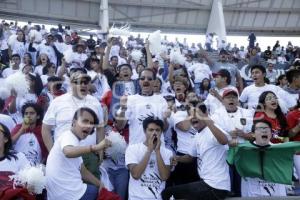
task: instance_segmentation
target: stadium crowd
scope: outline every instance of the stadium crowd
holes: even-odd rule
[[[300,142],[300,48],[290,42],[285,46],[280,45],[280,41],[264,50],[260,49],[253,32],[249,36],[249,47],[232,46],[223,41],[218,44],[218,49],[213,49],[212,44],[215,33],[208,34],[203,47],[200,43],[189,46],[186,40],[171,42],[165,36],[161,41],[161,52],[153,52],[151,46],[153,41],[144,38],[129,36],[125,42],[121,37],[111,37],[107,34],[92,35],[86,40],[68,26],[59,25],[49,31],[43,26],[28,24],[22,27],[15,23],[1,22],[0,27],[0,44],[1,50],[0,73],[0,198],[4,200],[5,195],[33,199],[64,199],[68,200],[101,199],[223,199],[229,196],[253,197],[262,196],[286,196],[293,191],[293,183],[300,180]],[[28,166],[33,165],[45,164],[46,187],[42,194],[34,194],[31,187],[15,188],[10,184],[9,175],[14,174]],[[242,68],[247,69],[249,74],[242,73]],[[24,92],[24,85],[28,86]]]

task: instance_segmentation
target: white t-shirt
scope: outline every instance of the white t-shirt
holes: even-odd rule
[[[23,133],[19,138],[16,143],[15,142],[14,148],[16,151],[24,153],[26,157],[32,165],[35,165],[41,163],[42,159],[41,149],[37,139],[35,135],[32,133]]]
[[[147,166],[144,172],[139,180],[134,179],[130,173],[129,186],[129,200],[138,200],[143,199],[148,200],[153,199],[161,199],[161,193],[165,186],[165,182],[160,179],[155,152],[152,153]],[[127,167],[130,164],[136,164],[140,163],[144,156],[147,151],[147,147],[142,143],[136,143],[138,144],[129,145],[126,151],[125,156],[125,162]],[[161,155],[165,165],[170,165],[170,159],[172,156],[172,152],[161,145],[160,149]]]
[[[43,70],[44,66],[40,65],[36,66],[35,65],[34,73],[39,75],[40,76],[44,75],[43,74]]]
[[[211,117],[212,120],[225,131],[229,133],[230,132],[236,129],[244,130],[242,132],[247,133],[251,132],[253,121],[254,110],[243,109],[243,108],[238,107],[237,111],[233,113],[228,113],[225,108],[226,107],[222,107],[217,110],[216,111]],[[238,137],[238,141],[241,143],[244,142],[244,138]]]
[[[21,58],[22,60],[24,55],[27,51],[27,44],[23,42],[19,42],[18,40],[15,40],[11,46],[12,54],[12,55],[15,54],[19,54]]]
[[[279,90],[278,95],[283,101],[287,107],[289,109],[294,107],[298,104],[297,103],[299,96],[298,94],[293,94],[286,91],[282,89],[283,90]]]
[[[218,109],[223,106],[222,102],[221,102],[215,97],[209,93],[205,101],[204,100],[204,104],[205,104],[207,108],[209,113],[212,114]],[[231,89],[236,91],[237,92],[238,92],[237,88],[233,86],[229,85],[221,89],[219,89],[216,87],[215,89],[221,97],[223,96],[223,92],[226,90]]]
[[[6,78],[11,75],[15,73],[20,71],[20,69],[15,70],[10,67],[5,69],[2,71],[2,74],[3,78]]]
[[[142,96],[138,94],[134,94],[136,95],[132,95],[128,96],[127,105],[127,109],[125,113],[125,116],[129,123],[129,144],[133,144],[138,143],[145,141],[145,136],[144,131],[142,125],[143,120],[148,117],[151,116],[155,116],[161,119],[163,119],[163,115],[164,111],[166,111],[168,106],[166,101],[161,95],[143,96]]]
[[[212,75],[212,73],[209,66],[205,64],[199,63],[197,63],[188,68],[188,70],[189,72],[194,74],[195,78],[194,82],[197,83],[201,83],[203,79],[207,78],[208,80]]]
[[[13,117],[11,117],[7,115],[3,114],[0,113],[0,123],[4,124],[11,132],[12,130],[16,125],[16,124],[12,118]]]
[[[7,158],[1,161],[0,162],[0,171],[7,171],[11,172],[16,173],[21,170],[25,168],[26,167],[30,166],[30,165],[29,161],[28,161],[23,153],[20,152],[16,154],[17,158],[17,160],[12,157],[9,161]]]
[[[41,43],[40,45],[36,47],[36,49],[39,53],[40,54],[46,54],[48,57],[50,61],[51,62],[55,64],[57,63],[57,57],[56,55],[53,47],[49,45],[44,44],[46,43]]]
[[[87,185],[83,183],[80,171],[83,161],[81,157],[71,158],[67,158],[63,152],[63,148],[67,146],[79,146],[80,141],[71,131],[67,131],[63,133],[60,138],[55,142],[53,147],[50,152],[47,160],[46,171],[46,185],[48,200],[52,200],[56,199],[63,200],[80,199],[86,191]]]
[[[286,192],[286,188],[283,184],[267,182],[267,181],[257,178],[251,178],[245,177],[247,178],[242,178],[241,185],[241,193],[242,197],[253,197],[272,196],[287,196]]]
[[[178,111],[172,116],[174,127],[175,132],[176,130],[177,136],[177,151],[184,154],[188,154],[192,149],[192,145],[194,142],[195,137],[198,131],[192,127],[186,132],[182,131],[176,127],[177,124],[185,120],[188,116],[188,115],[187,111]]]
[[[70,93],[65,94],[55,98],[50,104],[46,113],[43,119],[43,123],[49,125],[55,126],[54,135],[54,140],[57,140],[60,135],[64,132],[70,130],[74,114],[79,108],[83,107],[87,107],[92,109],[97,115],[100,123],[103,122],[103,111],[101,106],[99,102],[94,96],[88,95],[83,99],[79,99],[75,97]],[[84,145],[85,144],[95,144],[96,140],[96,134],[92,134],[82,141]]]
[[[239,99],[242,103],[246,103],[248,104],[248,108],[251,108],[256,109],[256,107],[258,103],[259,97],[263,92],[267,91],[271,91],[273,92],[278,96],[279,91],[282,90],[280,87],[274,85],[268,84],[263,85],[265,86],[259,87],[255,86],[255,84],[253,84],[248,86],[243,90]]]
[[[228,146],[226,145],[221,145],[217,140],[211,131],[207,126],[201,132],[196,135],[192,149],[192,150],[189,154],[194,157],[197,157],[197,163],[198,173],[201,179],[210,186],[217,189],[230,191],[230,182],[229,169],[228,165],[226,161]],[[227,133],[223,131],[226,136]]]

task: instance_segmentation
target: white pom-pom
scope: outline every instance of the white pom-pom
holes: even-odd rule
[[[132,54],[130,54],[133,60],[137,62],[139,62],[143,55],[141,51],[139,50],[134,49],[131,53]]]
[[[21,186],[31,190],[29,191],[35,194],[41,194],[46,185],[46,178],[44,174],[44,167],[41,165],[38,166],[34,166],[25,168],[21,170],[17,173],[15,175],[9,176],[12,181],[13,179],[13,183],[14,187],[17,186]]]
[[[106,138],[111,141],[112,145],[112,146],[106,149],[106,154],[114,160],[117,160],[119,156],[125,153],[126,147],[126,142],[123,136],[121,136],[119,132],[117,132],[111,131]]]
[[[14,45],[17,39],[17,35],[15,34],[14,34],[10,36],[8,40],[8,45],[11,47]]]
[[[185,55],[182,55],[179,49],[172,49],[170,53],[170,62],[173,62],[171,63],[177,64],[184,65],[184,64],[186,60],[187,59],[183,56]]]
[[[72,63],[74,61],[75,57],[75,55],[72,49],[73,48],[70,48],[66,50],[66,52],[65,50],[63,54],[66,62],[68,63]]]
[[[36,30],[35,29],[31,29],[33,30],[30,30],[29,35],[28,33],[30,41],[33,37],[34,38],[34,42],[37,42],[38,43],[42,41],[43,39],[42,34]]]
[[[155,55],[160,53],[161,51],[161,39],[160,30],[158,30],[150,34],[148,39],[149,41],[149,49],[151,53]]]
[[[6,85],[8,90],[11,91],[13,88],[16,91],[18,96],[22,96],[28,92],[29,88],[29,83],[26,79],[26,75],[24,74],[20,71],[21,72],[17,72],[7,77],[5,80]]]
[[[130,25],[128,24],[125,25],[119,28],[114,26],[114,25],[110,28],[108,36],[108,38],[123,36],[128,36],[126,37],[130,36]]]

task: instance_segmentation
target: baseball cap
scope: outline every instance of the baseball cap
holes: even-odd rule
[[[232,89],[226,89],[223,93],[222,97],[224,98],[226,96],[230,94],[233,94],[238,97],[238,92],[236,90]]]

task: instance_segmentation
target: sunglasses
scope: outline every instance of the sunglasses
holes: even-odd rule
[[[154,79],[151,77],[140,77],[140,81],[141,79],[143,81],[147,79],[148,81],[152,81]]]
[[[83,85],[81,84],[88,85],[90,82],[90,80],[79,80],[77,81],[73,81],[74,84],[79,85]]]

